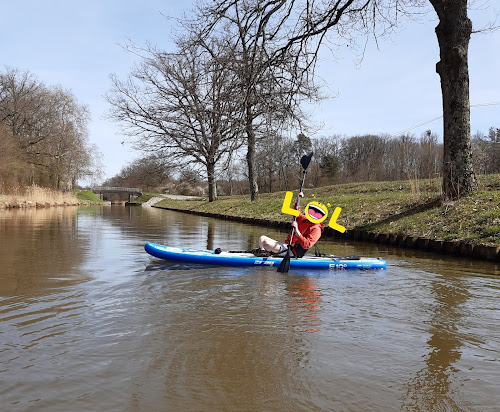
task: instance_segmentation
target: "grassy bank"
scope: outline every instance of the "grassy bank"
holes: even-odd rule
[[[42,207],[61,206],[103,203],[99,198],[90,191],[84,191],[76,190],[72,193],[63,192],[35,186],[28,187],[13,193],[5,194],[0,194],[0,209],[19,208]]]
[[[337,221],[349,231],[359,231],[409,236],[448,241],[460,241],[475,245],[500,246],[500,175],[479,176],[479,190],[471,195],[454,202],[441,202],[440,180],[401,181],[397,182],[369,182],[338,185],[304,190],[305,196],[302,202],[304,206],[311,201],[316,200],[328,206],[330,213],[326,225],[336,206],[341,207],[342,211]],[[277,222],[289,222],[291,217],[280,212],[286,192],[277,192],[270,194],[261,194],[257,202],[250,202],[248,196],[221,197],[218,201],[210,203],[205,199],[175,200],[166,198],[154,206],[180,210],[236,217],[242,217]]]
[[[97,204],[108,203],[103,201],[99,198],[99,197],[90,190],[75,190],[73,193],[80,203],[85,204]]]

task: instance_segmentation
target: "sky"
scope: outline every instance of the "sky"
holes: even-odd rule
[[[72,92],[80,104],[86,104],[90,110],[89,139],[103,153],[104,178],[109,178],[119,173],[121,169],[141,155],[128,144],[122,144],[124,138],[120,133],[120,125],[105,118],[110,106],[103,97],[111,88],[110,74],[115,74],[124,80],[139,58],[120,47],[129,39],[142,46],[149,42],[167,51],[174,51],[170,35],[175,26],[175,21],[164,16],[179,17],[191,7],[191,1],[165,0],[42,0],[1,0],[2,20],[0,27],[0,72],[7,67],[27,70],[48,86],[59,85]],[[333,54],[323,49],[317,72],[326,86],[323,92],[331,97],[307,108],[318,128],[310,137],[338,135],[385,134],[394,135],[406,130],[418,136],[430,129],[442,137],[442,119],[433,120],[442,115],[440,80],[434,68],[440,56],[434,29],[438,20],[432,10],[419,22],[407,22],[390,37],[379,42],[378,47],[372,42],[368,44],[362,62],[348,47],[342,47]],[[472,134],[478,131],[486,133],[490,127],[500,127],[500,30],[486,34],[473,34],[469,48],[471,123]],[[500,0],[490,0],[491,9],[470,11],[469,15],[475,29],[481,28],[500,11]]]

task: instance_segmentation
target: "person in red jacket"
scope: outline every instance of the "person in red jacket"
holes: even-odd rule
[[[294,256],[298,257],[302,257],[320,238],[324,228],[322,223],[317,224],[310,221],[304,214],[300,213],[298,217],[292,222],[292,227],[295,229],[293,238],[291,244],[290,241],[290,233],[284,242],[277,241],[264,235],[259,238],[259,245],[260,249],[278,255],[282,254],[284,255],[288,248],[288,244],[290,243]],[[299,192],[299,197],[303,197],[303,192]]]

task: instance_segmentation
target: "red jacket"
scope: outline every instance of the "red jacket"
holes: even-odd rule
[[[298,229],[302,236],[296,236],[295,231],[292,241],[291,245],[294,246],[297,242],[306,250],[312,247],[320,238],[324,228],[324,226],[322,223],[316,224],[309,221],[306,216],[300,213],[296,220],[298,225]],[[289,244],[290,233],[285,242]]]

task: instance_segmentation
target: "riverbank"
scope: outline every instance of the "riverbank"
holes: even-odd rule
[[[104,203],[94,194],[90,191],[76,190],[71,193],[62,192],[36,186],[30,186],[23,191],[13,194],[0,194],[0,209],[29,208],[38,208],[58,206],[76,206],[88,204],[99,204]]]
[[[500,260],[500,175],[479,176],[479,190],[468,196],[457,201],[441,201],[440,180],[401,181],[397,182],[371,182],[344,184],[304,190],[305,196],[302,202],[304,206],[314,200],[324,203],[329,209],[329,216],[324,223],[327,224],[335,208],[341,207],[342,211],[336,222],[348,229],[342,234],[327,227],[324,236],[376,242],[397,246],[447,253],[490,260]],[[273,226],[289,227],[290,216],[280,212],[286,192],[278,192],[269,194],[261,194],[257,202],[250,202],[248,196],[221,197],[217,202],[210,202],[202,198],[181,200],[167,198],[155,204],[154,207]]]

